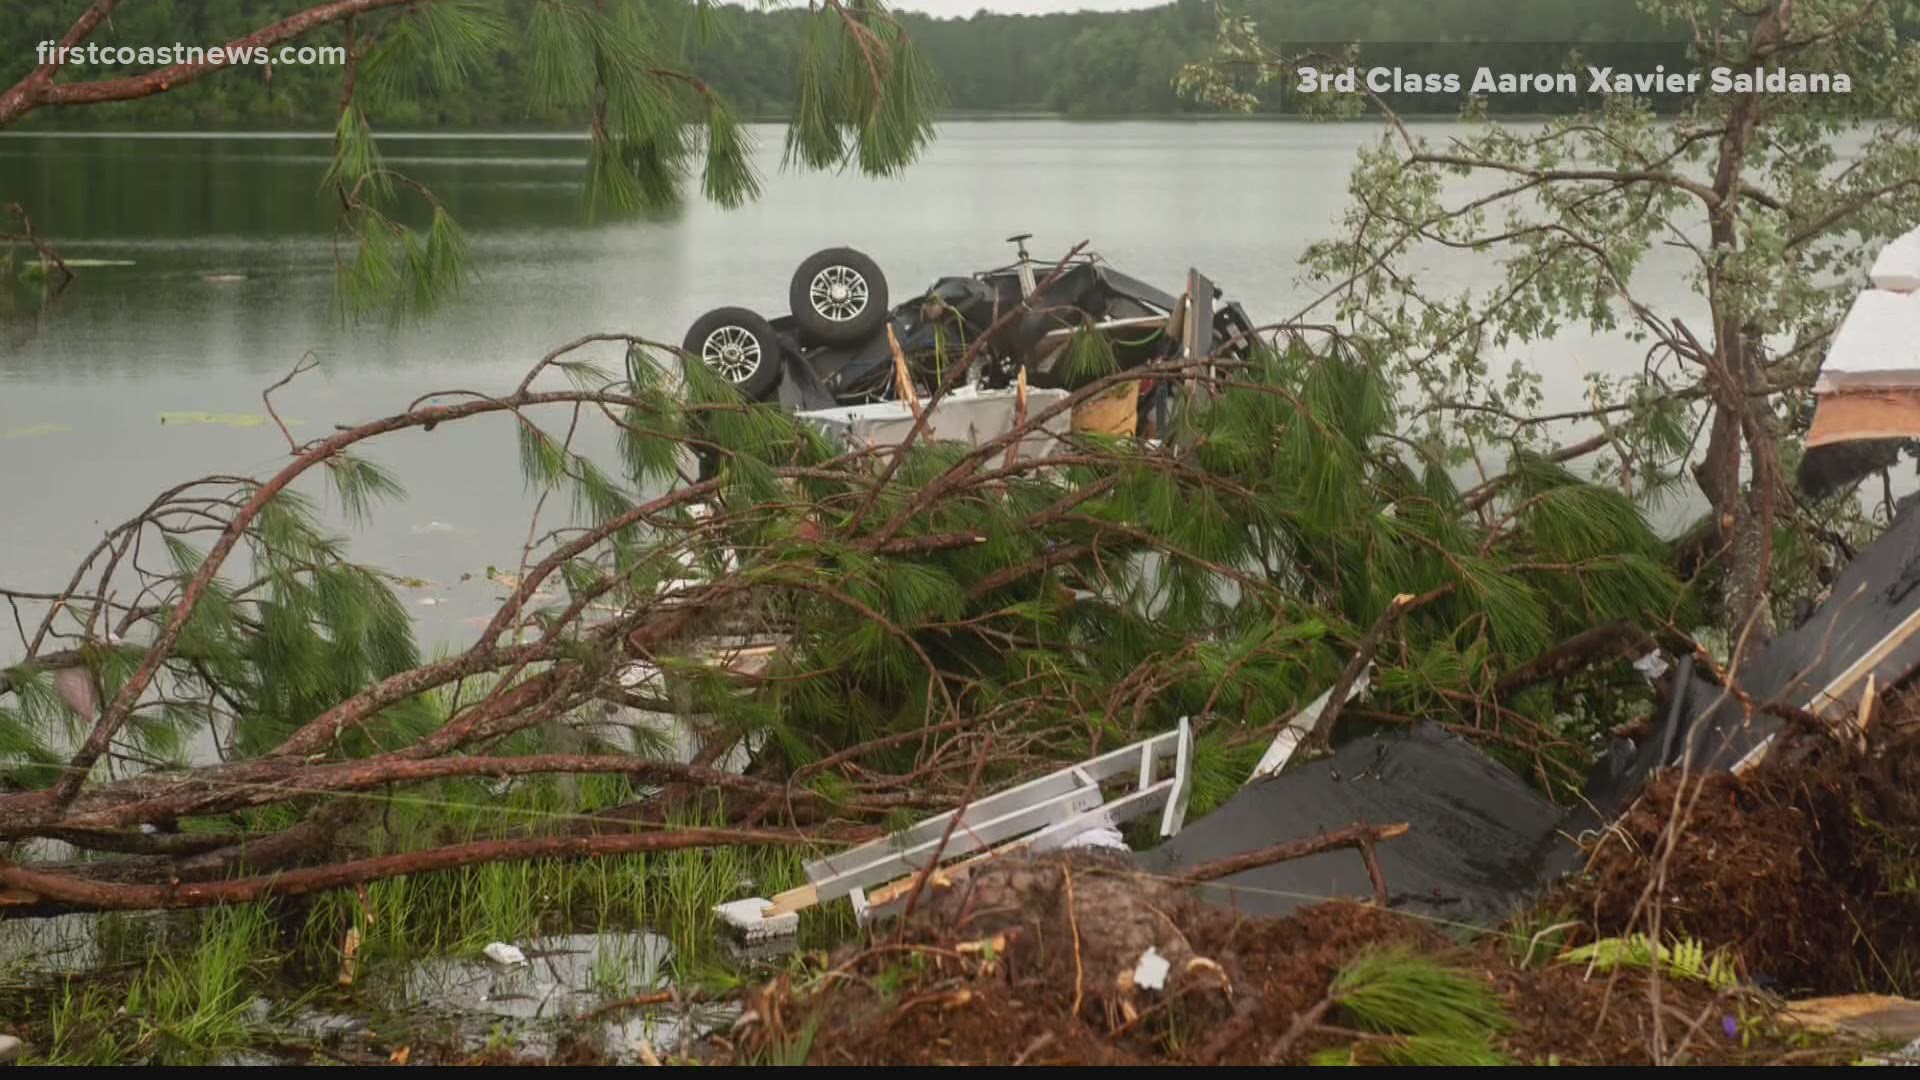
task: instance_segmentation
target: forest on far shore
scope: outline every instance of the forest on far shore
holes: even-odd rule
[[[1285,47],[1363,42],[1362,62],[1422,71],[1560,70],[1574,50],[1626,67],[1682,62],[1676,27],[1663,27],[1628,0],[1211,0],[1177,0],[1161,7],[1132,12],[1078,12],[1030,16],[981,12],[964,19],[938,19],[906,10],[898,15],[941,78],[947,113],[1040,113],[1087,117],[1149,116],[1207,111],[1177,95],[1171,83],[1182,65],[1211,52],[1220,6],[1255,19],[1266,41]],[[332,67],[275,68],[268,79],[257,69],[240,70],[143,100],[72,110],[42,110],[22,128],[329,128],[337,112],[340,72]],[[803,42],[805,7],[718,5],[696,19],[685,0],[638,0],[659,20],[676,23],[683,63],[725,96],[743,117],[778,119],[793,100]],[[533,5],[520,0],[473,0],[474,6],[498,8],[508,32],[491,65],[473,73],[461,95],[434,95],[384,108],[373,119],[387,127],[573,127],[584,118],[530,104],[521,26]],[[148,0],[123,5],[91,39],[102,45],[218,45],[303,7],[299,0]],[[0,0],[0,86],[20,77],[34,64],[36,43],[58,39],[85,4],[42,0]],[[1541,112],[1572,106],[1574,101],[1520,94],[1489,102],[1494,111]],[[1453,111],[1458,100],[1388,96],[1406,111]],[[1262,111],[1291,113],[1298,105],[1288,93],[1266,93]],[[107,67],[72,70],[61,77],[68,81],[126,73]],[[330,27],[302,39],[305,44],[338,44],[342,31]]]

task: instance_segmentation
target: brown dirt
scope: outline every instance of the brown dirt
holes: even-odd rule
[[[1501,939],[1455,947],[1428,925],[1362,904],[1327,902],[1279,920],[1251,920],[1202,903],[1175,885],[1139,876],[1123,861],[1079,853],[997,863],[963,886],[929,895],[926,910],[832,956],[823,968],[763,987],[748,1000],[752,1019],[736,1028],[726,1049],[733,1063],[800,1057],[813,1064],[1221,1064],[1302,1063],[1319,1050],[1356,1044],[1337,1008],[1291,1037],[1296,1018],[1323,1000],[1336,973],[1371,945],[1404,944],[1487,979],[1502,999],[1513,1025],[1498,1047],[1515,1061],[1646,1065],[1653,1031],[1645,975],[1635,972],[1591,977],[1563,963],[1516,970]],[[1663,983],[1666,1045],[1676,1046],[1691,1027],[1685,1058],[1691,1062],[1750,1063],[1781,1057],[1781,1041],[1763,1036],[1744,1047],[1722,1025],[1743,1010],[1702,985]],[[1131,986],[1132,966],[1149,944],[1172,962],[1165,989],[1157,992]]]
[[[1880,722],[1866,751],[1830,740],[1807,738],[1749,775],[1659,776],[1617,825],[1592,846],[1588,874],[1565,892],[1565,905],[1605,936],[1648,927],[1644,897],[1659,896],[1662,936],[1684,935],[1732,953],[1745,976],[1784,994],[1872,991],[1909,996],[1920,995],[1920,779],[1920,722],[1910,700],[1897,720]],[[1662,836],[1673,816],[1677,796],[1690,807],[1660,890],[1649,892]]]

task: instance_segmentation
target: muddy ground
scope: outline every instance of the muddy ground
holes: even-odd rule
[[[1140,875],[1125,857],[1081,852],[999,862],[948,890],[930,890],[921,911],[753,992],[743,1021],[719,1043],[722,1059],[738,1064],[799,1059],[818,1064],[1297,1064],[1333,1053],[1362,1062],[1406,1058],[1407,1035],[1361,1029],[1332,990],[1341,971],[1370,951],[1399,947],[1430,958],[1493,990],[1506,1018],[1485,1049],[1517,1063],[1647,1064],[1656,1060],[1696,1064],[1835,1063],[1858,1060],[1871,1040],[1809,1033],[1776,1016],[1786,996],[1863,991],[1915,996],[1920,956],[1920,740],[1907,720],[1883,725],[1869,746],[1804,738],[1748,776],[1660,777],[1618,825],[1590,842],[1588,873],[1561,883],[1528,914],[1496,932],[1473,933],[1357,903],[1324,903],[1279,920],[1246,918],[1204,901],[1198,889]],[[1731,987],[1627,965],[1603,973],[1566,960],[1565,951],[1600,938],[1647,931],[1656,905],[1662,939],[1696,941],[1739,974]],[[1135,964],[1150,946],[1170,963],[1163,989],[1134,985]],[[1671,857],[1658,857],[1676,800],[1687,809]]]

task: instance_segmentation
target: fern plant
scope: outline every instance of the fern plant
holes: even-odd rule
[[[1740,983],[1734,958],[1724,950],[1709,951],[1698,939],[1681,937],[1657,945],[1644,932],[1625,936],[1604,938],[1562,953],[1559,958],[1562,963],[1586,965],[1590,971],[1606,972],[1621,967],[1652,969],[1656,967],[1665,974],[1704,983],[1716,989],[1728,989]]]

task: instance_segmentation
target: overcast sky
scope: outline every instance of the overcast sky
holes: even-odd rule
[[[1001,13],[1031,14],[1064,11],[1089,10],[1128,10],[1161,6],[1169,0],[896,0],[890,5],[898,9],[922,12],[942,17],[969,16],[981,9]]]

